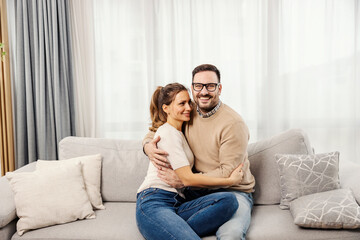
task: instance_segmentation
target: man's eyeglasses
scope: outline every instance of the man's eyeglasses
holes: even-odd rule
[[[210,92],[214,92],[219,84],[220,83],[210,83],[206,84],[198,83],[192,83],[192,84],[194,91],[199,92],[202,90],[205,85],[206,90]]]

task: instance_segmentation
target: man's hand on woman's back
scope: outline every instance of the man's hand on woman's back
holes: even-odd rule
[[[164,181],[166,183],[175,188],[180,188],[184,186],[183,184],[174,171],[171,166],[167,159],[168,152],[161,150],[157,148],[157,143],[161,140],[159,135],[158,137],[149,142],[144,145],[144,151],[152,163],[158,170],[158,177]]]
[[[184,187],[184,185],[173,169],[169,168],[160,167],[158,170],[158,177],[163,181],[169,185],[174,188],[180,188]]]
[[[156,138],[149,142],[144,145],[144,151],[148,157],[149,159],[156,168],[159,169],[162,167],[169,168],[171,168],[171,166],[168,161],[166,157],[169,154],[165,151],[161,150],[157,148],[157,143],[161,140],[160,137],[161,136],[156,137]]]

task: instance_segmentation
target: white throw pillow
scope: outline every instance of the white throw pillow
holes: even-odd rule
[[[100,154],[92,155],[80,157],[64,160],[59,161],[39,160],[37,162],[37,169],[41,170],[50,168],[55,169],[62,165],[74,164],[72,162],[80,161],[82,165],[82,171],[86,189],[90,201],[92,205],[95,209],[105,209],[103,204],[101,195],[100,191],[101,179],[101,172],[102,158]]]
[[[49,168],[44,171],[38,170],[31,172],[16,173],[12,172],[8,172],[6,176],[10,182],[14,195],[17,216],[20,218],[17,224],[17,230],[20,237],[26,231],[43,227],[70,222],[80,219],[88,219],[95,218],[95,214],[87,195],[81,169],[82,167],[80,162],[75,162],[70,165],[63,165],[56,168]]]

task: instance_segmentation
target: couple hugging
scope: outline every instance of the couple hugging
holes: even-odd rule
[[[181,84],[173,83],[156,89],[151,99],[150,112],[152,123],[150,131],[145,137],[143,143],[145,152],[151,161],[144,181],[138,190],[137,198],[136,217],[138,228],[145,239],[196,239],[216,233],[217,239],[244,239],[251,220],[251,212],[253,204],[252,194],[254,190],[255,180],[249,169],[249,161],[247,155],[247,148],[249,137],[249,130],[241,116],[228,106],[221,102],[219,98],[222,88],[220,81],[220,72],[214,65],[204,64],[195,68],[192,73],[192,85],[191,89],[195,104],[190,99],[188,89]]]

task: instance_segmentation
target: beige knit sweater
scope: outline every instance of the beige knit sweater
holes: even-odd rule
[[[250,164],[248,158],[247,149],[249,137],[249,131],[247,126],[241,116],[225,104],[222,104],[216,113],[208,118],[204,118],[200,117],[196,110],[193,110],[191,120],[185,125],[184,132],[191,149],[195,157],[195,170],[208,176],[221,177],[228,177],[231,173],[240,163],[244,163],[243,169],[244,173],[243,181],[240,184],[231,186],[230,189],[239,190],[245,192],[253,192],[255,184],[255,180],[250,171]],[[143,140],[143,145],[153,139],[154,133],[150,131]]]

